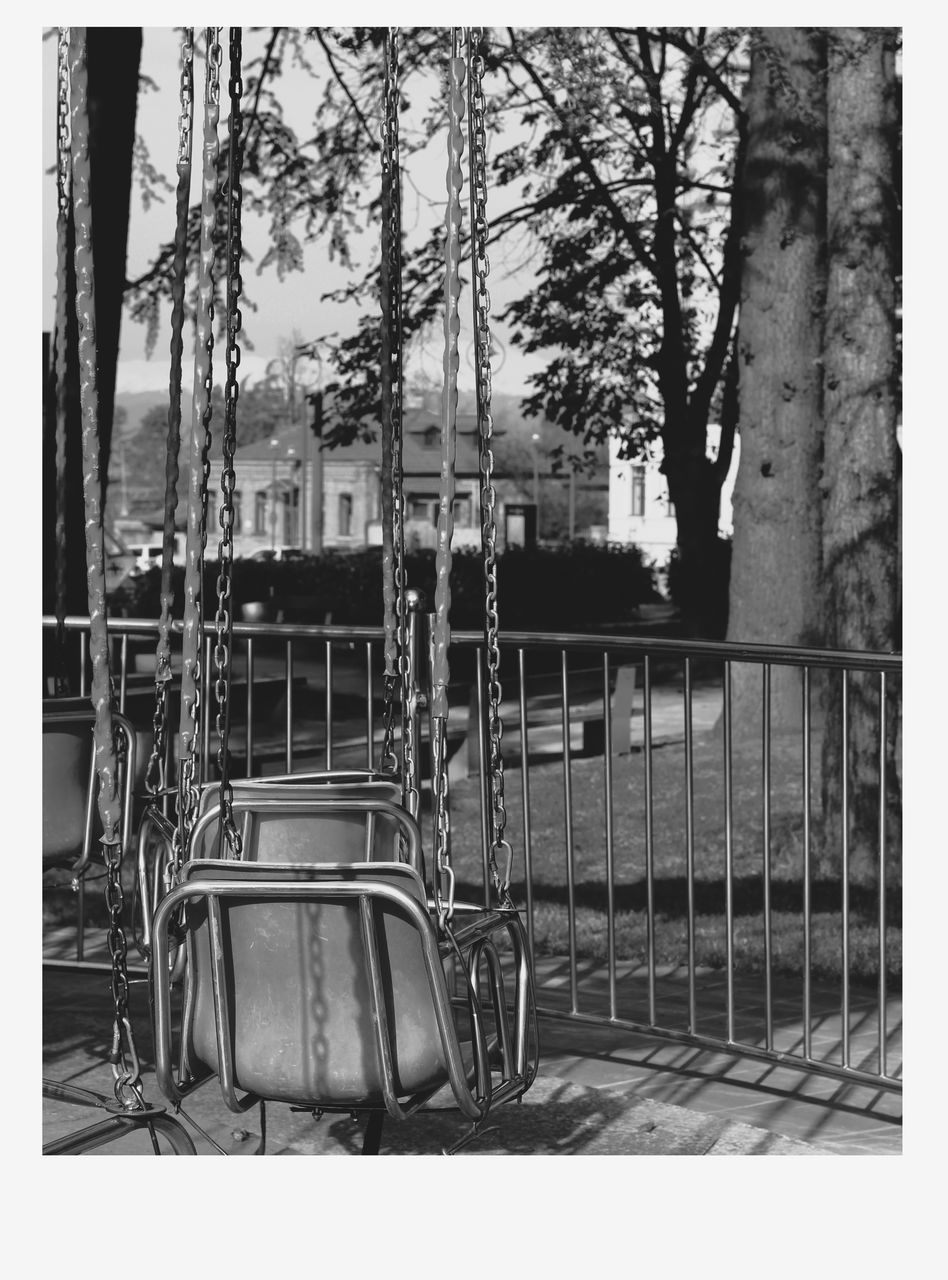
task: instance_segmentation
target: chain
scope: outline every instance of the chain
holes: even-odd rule
[[[185,27],[183,32],[179,94],[180,109],[178,131],[178,150],[176,168],[179,176],[190,175],[192,152],[193,114],[193,79],[194,27]]]
[[[448,801],[447,736],[447,723],[445,717],[438,717],[432,720],[432,764],[434,784],[434,827],[436,858],[436,874],[434,878],[434,895],[439,924],[442,929],[453,918],[455,897],[455,875],[451,862],[451,842],[450,813]]]
[[[191,472],[188,502],[188,524],[184,586],[184,622],[181,696],[178,807],[179,839],[186,848],[195,810],[188,791],[196,790],[198,781],[196,744],[200,727],[203,633],[203,572],[207,533],[208,484],[210,473],[212,365],[213,346],[215,229],[217,220],[217,197],[220,46],[217,27],[205,28],[206,63],[200,254],[198,285],[197,331],[190,445]]]
[[[448,159],[446,182],[448,197],[445,214],[445,234],[444,397],[441,440],[441,472],[435,568],[435,620],[432,635],[431,692],[434,829],[436,870],[435,890],[439,919],[442,926],[452,918],[454,906],[454,877],[451,862],[446,740],[448,709],[447,689],[449,680],[451,548],[455,486],[457,406],[458,402],[460,263],[462,160],[464,141],[462,126],[465,107],[465,60],[460,53],[464,28],[452,28],[452,55],[449,66]],[[442,888],[446,892],[447,902],[442,897]]]
[[[219,543],[219,569],[217,581],[216,645],[215,649],[218,752],[217,757],[220,780],[221,832],[235,858],[241,857],[241,841],[233,818],[233,792],[229,777],[229,699],[232,651],[232,595],[235,469],[234,462],[237,440],[238,367],[240,362],[238,335],[242,324],[239,303],[241,289],[241,119],[240,102],[243,90],[241,75],[242,29],[233,26],[230,30],[230,78],[229,82],[230,116],[228,163],[227,279],[226,376],[224,395],[223,465],[221,479],[222,502],[218,516],[222,533]]]
[[[172,576],[175,514],[177,507],[178,459],[180,440],[184,307],[187,269],[187,239],[191,170],[191,149],[193,110],[193,27],[183,29],[179,99],[176,222],[172,273],[171,362],[169,381],[169,400],[159,630],[156,654],[156,679],[152,750],[145,774],[145,787],[154,797],[164,785],[164,767],[168,706],[167,690],[171,677],[170,635],[173,600]]]
[[[90,201],[91,170],[89,148],[88,78],[86,58],[86,28],[71,28],[69,40],[70,107],[72,127],[72,190],[75,237],[76,303],[82,420],[82,452],[90,643],[93,670],[91,692],[95,712],[94,749],[98,789],[97,803],[103,830],[102,843],[106,872],[106,900],[109,913],[108,944],[112,960],[113,1036],[109,1059],[112,1064],[115,1098],[124,1109],[141,1109],[144,1105],[140,1081],[140,1068],[128,1013],[127,945],[121,922],[123,899],[121,883],[121,803],[118,796],[118,761],[113,722],[102,521],[95,314],[92,211]]]
[[[397,765],[394,746],[394,697],[400,684],[403,757],[411,734],[410,713],[411,682],[407,643],[406,581],[404,559],[404,503],[402,457],[402,412],[403,342],[401,280],[401,203],[399,129],[398,36],[396,27],[386,32],[381,137],[383,209],[381,277],[382,329],[382,439],[383,465],[382,510],[383,536],[383,598],[385,637],[385,678],[383,686],[383,742],[380,767],[382,772],[395,772]]]
[[[487,284],[490,268],[487,251],[489,228],[487,213],[486,107],[483,89],[484,60],[480,50],[484,29],[472,28],[469,37],[470,72],[469,79],[469,153],[476,396],[478,413],[481,490],[482,535],[485,589],[485,645],[488,670],[489,732],[489,761],[493,838],[488,865],[500,905],[511,906],[509,890],[512,849],[505,837],[506,818],[502,737],[499,630],[495,508],[496,496],[493,480],[493,420],[491,410],[491,336],[489,324],[490,300]],[[498,856],[504,857],[504,874],[498,870]]]
[[[65,659],[66,565],[66,537],[65,518],[66,496],[66,346],[69,206],[71,191],[69,109],[69,29],[61,26],[58,39],[57,156],[57,270],[58,274],[57,309],[54,337],[54,361],[56,392],[55,410],[56,482],[56,522],[55,526],[56,574],[55,614],[56,618],[56,659],[55,692],[58,697],[69,693]]]

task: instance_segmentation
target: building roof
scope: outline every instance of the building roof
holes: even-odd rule
[[[406,406],[403,419],[403,470],[406,475],[439,475],[441,463],[440,432],[440,410],[427,404]],[[302,430],[307,430],[306,455],[311,461],[315,453],[316,441],[308,425],[286,423],[276,429],[271,439],[257,440],[244,445],[238,444],[235,461],[237,466],[246,461],[269,462],[275,457],[284,462],[287,458],[302,459]],[[475,414],[459,412],[457,420],[457,449],[456,474],[460,476],[477,476],[479,472],[477,421]],[[374,442],[357,439],[348,444],[323,449],[324,462],[366,462],[381,465],[380,432]],[[219,447],[215,447],[214,454],[220,459]],[[278,441],[275,447],[270,440]]]

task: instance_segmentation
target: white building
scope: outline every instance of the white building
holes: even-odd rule
[[[660,470],[663,453],[660,439],[650,445],[650,456],[647,461],[620,459],[618,439],[610,438],[608,539],[612,542],[638,545],[647,560],[663,570],[676,541],[676,523],[673,503],[669,501],[667,480]],[[736,436],[730,468],[721,492],[719,531],[721,536],[729,537],[733,531],[732,498],[740,451],[740,440]],[[720,426],[711,423],[708,428],[707,457],[716,458],[720,440]]]

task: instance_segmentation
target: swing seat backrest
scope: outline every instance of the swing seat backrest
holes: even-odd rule
[[[400,806],[399,785],[388,782],[339,785],[269,784],[246,784],[240,780],[232,785],[234,813],[242,838],[244,858],[251,861],[351,863],[365,861],[398,861],[398,835],[406,836],[410,845],[414,844],[414,832]],[[191,858],[215,857],[218,838],[219,791],[210,787],[201,797],[202,812],[191,839]],[[421,870],[419,845],[416,863]]]
[[[302,1106],[335,1109],[392,1108],[430,1094],[465,1070],[453,1023],[435,929],[430,920],[423,881],[411,866],[389,863],[313,866],[206,860],[187,862],[179,893],[185,896],[190,985],[184,1031],[190,1066],[202,1064],[219,1076],[225,1100],[239,1110],[237,1091]],[[170,1050],[159,1045],[159,1079],[166,1093],[171,1071]],[[167,976],[160,957],[156,966],[159,1011],[167,1005]]]
[[[93,754],[93,736],[94,714],[88,710],[44,711],[42,755],[43,867],[81,867],[89,860],[94,842],[101,836],[102,830],[95,799],[98,787]],[[134,777],[135,732],[124,716],[113,712],[113,723],[124,741],[127,762],[124,769],[123,842],[128,842],[131,830],[131,787]]]

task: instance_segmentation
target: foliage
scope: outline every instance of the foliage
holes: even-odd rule
[[[707,423],[724,377],[737,300],[739,253],[736,203],[730,199],[742,127],[740,90],[745,72],[744,33],[738,28],[525,28],[490,28],[484,41],[492,178],[509,193],[501,209],[490,206],[492,257],[508,266],[513,255],[535,266],[535,274],[506,313],[520,347],[549,355],[527,406],[589,442],[618,432],[634,454],[662,435],[669,483],[681,527],[693,516],[698,536],[713,537],[717,511],[697,489],[719,489],[730,457],[725,444],[717,464],[692,465],[703,458]],[[280,275],[302,268],[302,245],[321,238],[331,255],[353,265],[363,227],[380,217],[377,115],[381,96],[383,28],[270,29],[264,53],[244,67],[244,192],[248,207],[270,217],[271,247],[257,268],[273,265]],[[370,302],[357,334],[333,343],[338,438],[360,436],[380,412],[376,253],[359,264],[365,273],[333,296]],[[425,333],[438,313],[443,270],[441,220],[436,217],[424,243],[406,245],[402,299],[406,340]],[[401,29],[400,80],[404,108],[445,75],[446,33],[430,28]],[[288,125],[277,94],[279,77],[290,62],[314,72],[320,87],[312,135],[302,140]],[[170,274],[171,246],[165,245],[148,271],[131,286],[134,316],[151,321]],[[411,130],[403,108],[401,134],[403,163],[445,124],[444,95],[436,90],[419,126]],[[199,229],[192,209],[192,238]]]
[[[561,548],[510,549],[498,558],[499,605],[502,627],[514,629],[551,629],[581,631],[628,617],[637,605],[658,599],[650,570],[644,566],[638,548],[607,548],[576,543]],[[377,547],[363,551],[326,553],[283,562],[243,559],[235,562],[233,590],[234,605],[271,600],[287,621],[324,621],[331,612],[333,624],[378,626],[382,618],[381,552]],[[483,563],[479,553],[465,551],[454,554],[451,582],[451,622],[457,628],[479,629],[484,621]],[[131,616],[151,618],[159,615],[160,570],[156,567],[125,582],[113,598],[112,607]],[[434,598],[435,574],[434,551],[423,550],[406,554],[407,583],[423,592],[430,605]],[[205,599],[215,598],[217,565],[210,560],[205,569]],[[175,611],[181,612],[183,569],[177,567],[174,574]]]
[[[152,509],[163,504],[168,428],[168,408],[156,404],[143,415],[139,426],[120,438],[130,493],[140,495],[141,504]],[[288,409],[285,389],[277,377],[250,384],[245,380],[238,390],[239,444],[248,444],[269,438],[277,427],[287,420]],[[186,399],[182,418],[179,457],[180,476],[178,484],[179,503],[186,490],[190,431],[190,406]],[[213,388],[211,428],[212,450],[219,458],[224,425],[223,389],[218,385]],[[116,474],[117,459],[112,452],[111,469],[113,481]]]

